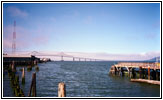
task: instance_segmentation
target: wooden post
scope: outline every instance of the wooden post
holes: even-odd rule
[[[114,70],[116,76],[117,70],[116,65],[115,67],[114,65]]]
[[[157,69],[156,72],[156,80],[159,80],[159,73]]]
[[[122,67],[121,66],[121,71],[123,77],[124,75],[124,71]]]
[[[36,73],[33,73],[33,89],[32,96],[36,97]]]
[[[32,76],[32,80],[29,93],[28,95],[30,98],[31,94],[31,90],[32,92],[32,96],[36,97],[36,73],[33,73]]]
[[[150,80],[150,67],[148,65],[148,80]]]
[[[142,69],[142,78],[145,79],[145,69]]]
[[[130,77],[130,73],[131,69],[132,68],[128,67],[128,77]]]
[[[139,77],[141,80],[142,76],[142,67],[140,65],[139,70]]]
[[[35,60],[33,61],[34,65],[37,65],[37,61]]]
[[[28,66],[27,69],[27,71],[31,71],[32,70],[32,66]]]
[[[121,68],[119,66],[118,70],[118,74],[120,77],[121,72]]]
[[[25,84],[25,68],[23,66],[22,73],[22,84]]]
[[[13,72],[17,71],[15,69],[15,63],[16,62],[12,61],[12,72]]]
[[[153,80],[156,80],[156,69],[153,69],[153,75],[152,73]]]
[[[66,97],[66,93],[65,84],[62,82],[58,84],[58,97]]]
[[[132,76],[134,79],[136,75],[134,69],[135,68],[132,68]]]
[[[145,76],[144,76],[146,80],[147,78],[147,69],[143,69],[145,70],[144,74],[145,72]]]

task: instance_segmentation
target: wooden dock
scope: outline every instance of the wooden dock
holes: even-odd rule
[[[126,73],[129,75],[127,76],[133,79],[139,79],[135,81],[137,81],[149,83],[154,84],[153,81],[149,81],[149,80],[153,80],[158,81],[160,80],[160,63],[145,63],[129,62],[121,62],[117,64],[111,66],[109,74],[113,75],[124,76],[125,76],[125,72]],[[146,79],[148,79],[148,81],[145,80]],[[144,80],[142,80],[140,79],[144,79]]]
[[[3,64],[4,66],[8,66],[14,62],[14,65],[37,65],[37,64],[40,60],[41,59],[31,55],[3,55]]]
[[[119,63],[112,66],[118,67],[122,67],[133,68],[140,68],[138,67],[146,68],[146,70],[149,66],[151,70],[152,69],[160,69],[160,64],[158,63],[130,63],[123,62]]]

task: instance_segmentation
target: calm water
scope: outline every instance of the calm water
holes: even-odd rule
[[[38,65],[40,69],[36,74],[37,86],[37,96],[40,97],[57,97],[58,91],[58,83],[61,82],[65,82],[66,86],[66,96],[69,97],[159,97],[160,95],[160,86],[147,84],[143,83],[138,83],[130,82],[128,77],[118,77],[109,76],[108,73],[111,66],[112,65],[117,62],[67,62],[63,61],[65,62],[53,62],[43,63]],[[3,96],[6,97],[14,96],[11,88],[10,87],[10,82],[8,77],[7,72],[4,71],[3,84]],[[32,77],[32,73],[36,71],[34,67],[31,72],[25,72],[26,78],[26,84],[20,87],[24,90],[25,96],[27,96],[29,91],[30,86]],[[22,72],[18,70],[22,67],[18,67],[17,69],[17,73],[20,77],[20,81]],[[21,80],[20,83],[21,84]]]

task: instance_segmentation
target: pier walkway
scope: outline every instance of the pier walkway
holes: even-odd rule
[[[152,69],[160,69],[160,64],[158,63],[130,63],[126,62],[122,62],[114,65],[113,66],[117,67],[121,67],[134,68],[139,68],[139,67],[147,69],[149,66],[151,70]]]

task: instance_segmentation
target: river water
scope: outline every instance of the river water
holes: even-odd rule
[[[37,96],[40,97],[57,97],[58,93],[58,83],[63,81],[66,85],[66,96],[69,97],[160,97],[160,86],[143,83],[140,83],[130,82],[128,77],[113,76],[109,76],[108,73],[111,66],[118,62],[109,61],[111,62],[98,62],[100,61],[94,62],[88,62],[80,61],[82,62],[75,61],[77,62],[67,61],[60,61],[56,62],[50,62],[38,64],[40,70],[36,72],[36,86]],[[14,95],[10,86],[10,81],[9,79],[6,71],[4,71],[3,74],[3,96],[6,97],[10,97],[14,96]],[[33,66],[32,71],[28,72],[26,68],[25,69],[25,76],[26,81],[25,85],[21,85],[21,87],[23,90],[25,94],[25,96],[27,96],[29,91],[32,78],[32,73],[35,72],[35,68]],[[21,76],[22,72],[19,69],[23,68],[21,67],[17,67],[17,73],[15,73],[19,75],[20,84],[21,84]]]

